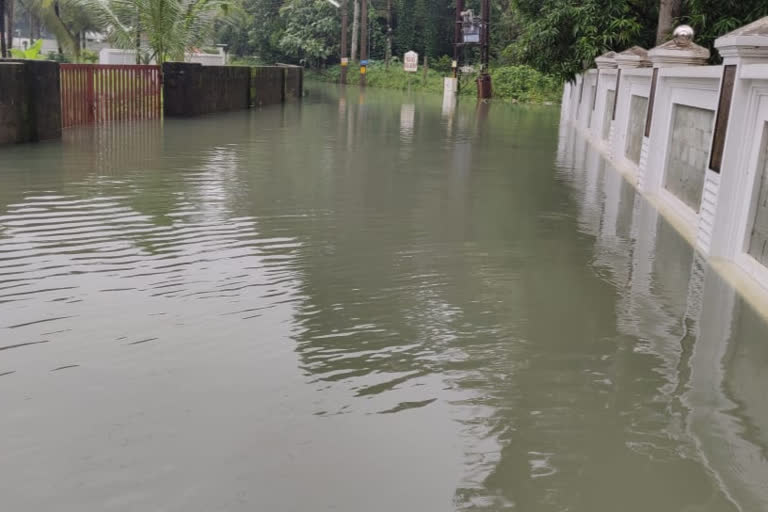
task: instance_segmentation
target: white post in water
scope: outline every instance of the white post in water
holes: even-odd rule
[[[444,112],[447,104],[454,104],[456,101],[458,90],[458,78],[454,77],[444,77],[444,87],[443,108]]]

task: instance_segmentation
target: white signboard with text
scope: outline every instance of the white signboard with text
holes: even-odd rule
[[[407,72],[416,72],[418,69],[418,53],[412,51],[408,51],[410,52],[405,53],[403,63],[404,61],[404,70]]]

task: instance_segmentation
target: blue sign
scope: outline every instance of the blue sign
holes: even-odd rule
[[[368,60],[361,60],[360,63],[361,66],[367,66],[368,64]]]

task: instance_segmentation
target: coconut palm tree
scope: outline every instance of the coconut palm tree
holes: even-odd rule
[[[25,0],[24,7],[34,14],[46,28],[50,32],[56,37],[60,51],[69,55],[76,61],[80,61],[81,43],[81,38],[87,32],[99,31],[102,27],[99,21],[90,10],[86,9],[80,0]]]
[[[160,63],[170,60],[183,60],[185,52],[198,48],[209,42],[213,32],[215,20],[231,21],[233,14],[239,9],[234,0],[74,0],[79,2],[97,17],[101,25],[105,27],[111,41],[116,47],[137,50],[137,54],[141,61],[146,62],[153,60]]]

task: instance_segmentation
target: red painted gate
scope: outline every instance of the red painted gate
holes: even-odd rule
[[[61,88],[62,122],[64,127],[123,120],[157,119],[161,117],[162,109],[162,82],[160,66],[148,65],[61,64]]]

